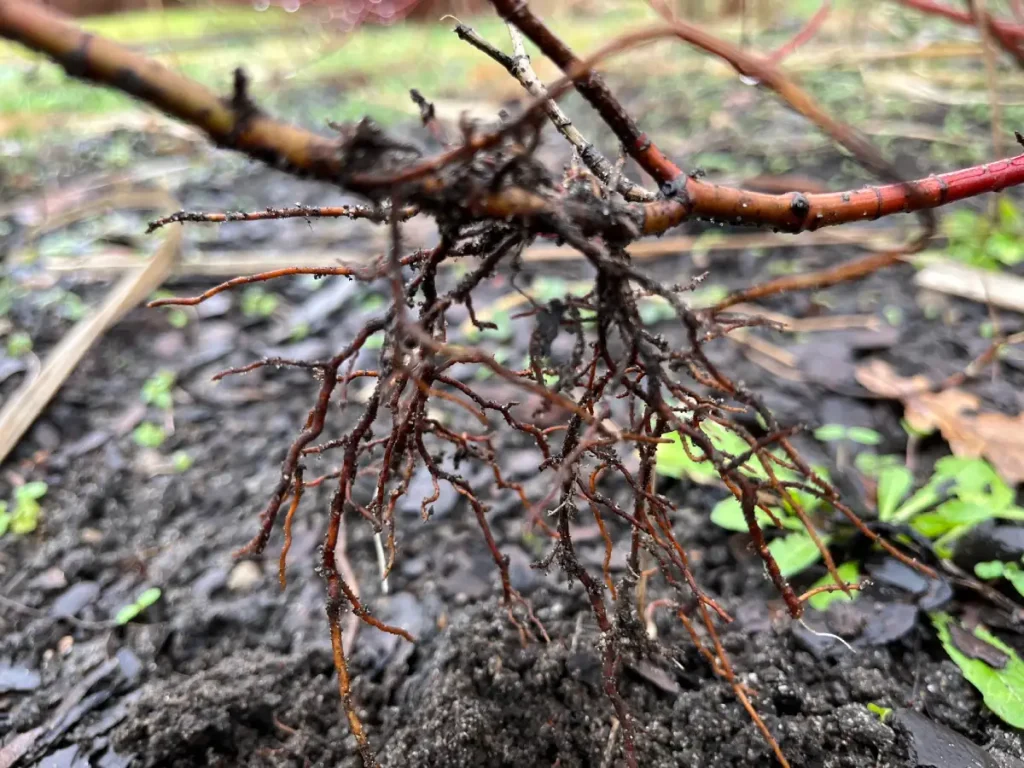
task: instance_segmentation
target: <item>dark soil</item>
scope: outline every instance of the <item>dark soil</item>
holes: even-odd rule
[[[286,591],[276,585],[276,558],[235,564],[230,553],[250,539],[285,450],[305,418],[316,384],[294,370],[266,371],[210,385],[213,372],[270,354],[314,358],[338,347],[366,320],[368,291],[340,281],[291,281],[271,286],[282,302],[269,319],[244,315],[238,294],[207,304],[180,330],[160,312],[137,309],[101,339],[3,468],[0,499],[22,478],[48,482],[40,528],[29,536],[0,538],[0,736],[0,763],[58,766],[359,766],[340,707],[329,648],[321,582],[313,570],[329,489],[310,491],[296,524]],[[463,473],[492,507],[491,522],[517,589],[530,598],[553,641],[522,646],[498,603],[497,575],[471,513],[454,493],[443,492],[428,523],[419,521],[419,494],[402,511],[399,558],[386,595],[380,593],[371,534],[360,524],[349,525],[347,554],[374,614],[417,635],[415,646],[361,627],[352,652],[356,702],[386,766],[621,766],[621,733],[601,686],[597,635],[579,586],[530,568],[546,544],[525,530],[518,502],[493,488],[489,471],[463,467]],[[984,608],[976,595],[943,585],[881,579],[860,601],[807,617],[810,628],[790,621],[744,540],[706,522],[720,489],[683,483],[665,486],[681,507],[676,532],[691,552],[698,580],[738,619],[722,635],[738,674],[757,693],[755,704],[795,768],[1022,766],[1024,739],[990,713],[937,643],[925,613],[941,605],[953,611]],[[754,363],[739,344],[716,343],[714,359],[761,394],[783,423],[843,423],[873,427],[885,438],[879,453],[900,452],[906,443],[897,407],[870,397],[852,377],[856,363],[874,355],[890,361],[903,373],[940,378],[961,369],[990,343],[978,330],[991,317],[983,305],[916,292],[908,265],[855,285],[766,303],[790,316],[867,313],[886,319],[877,331],[851,330],[804,335],[762,334],[796,356],[800,380],[787,380]],[[679,627],[658,616],[658,640],[626,662],[621,689],[637,728],[641,766],[746,766],[771,764],[771,751],[727,685],[715,679]],[[238,161],[209,160],[190,169],[177,192],[187,207],[211,209],[338,201],[338,195]],[[199,249],[379,248],[380,237],[350,223],[231,225],[193,235]],[[716,254],[707,282],[732,289],[786,270],[818,267],[858,253],[851,247]],[[161,423],[166,416],[139,403],[142,384],[161,368],[176,373],[173,432],[159,449],[139,448],[130,432],[143,419]],[[1024,408],[1024,358],[1011,351],[996,377],[985,376],[969,386],[988,406],[1014,413]],[[13,317],[45,351],[68,325],[30,295],[19,297]],[[883,723],[866,705],[913,710],[967,738],[958,754],[935,763],[921,745],[957,738],[945,731],[927,736],[908,710]],[[510,437],[505,447],[508,472],[539,498],[550,483],[535,454]],[[604,546],[590,519],[582,519],[575,533],[584,564],[600,566]],[[163,596],[134,623],[113,627],[115,613],[151,585]],[[686,259],[668,258],[648,268],[676,283],[703,270]],[[856,478],[834,471],[851,504],[868,515],[868,498]],[[893,565],[854,539],[838,547],[865,559],[869,572]],[[586,276],[584,266],[531,265],[530,275]],[[834,152],[809,172],[828,182],[841,171]],[[529,341],[529,321],[516,321],[510,346],[521,353]],[[509,291],[507,274],[489,284],[478,308]],[[353,414],[337,408],[324,434],[341,435]],[[946,449],[934,440],[921,448],[922,473]],[[14,250],[25,231],[15,220],[0,248]],[[1021,330],[1020,315],[996,313],[1003,332]],[[191,456],[192,468],[175,472],[170,457],[179,449]],[[1006,616],[1003,639],[1020,649],[1024,641]],[[832,460],[819,443],[805,441],[808,459]],[[514,396],[490,379],[478,385],[500,399]],[[206,283],[178,281],[175,292],[197,293]],[[22,374],[11,370],[0,393],[8,396]],[[804,587],[823,573],[820,567],[796,579]],[[817,633],[842,634],[853,650]]]

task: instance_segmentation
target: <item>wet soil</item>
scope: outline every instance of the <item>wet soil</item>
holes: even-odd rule
[[[322,584],[313,569],[329,490],[310,491],[295,526],[287,589],[277,588],[276,536],[264,561],[235,563],[230,553],[250,539],[287,447],[304,420],[317,384],[300,371],[263,371],[211,385],[213,372],[269,354],[315,359],[340,346],[376,309],[369,290],[340,281],[293,280],[272,286],[280,302],[269,318],[245,314],[238,294],[205,305],[184,328],[173,328],[163,312],[134,310],[91,351],[3,468],[0,498],[23,478],[48,482],[40,528],[27,536],[0,537],[0,736],[0,766],[358,766],[360,762],[340,709],[324,616]],[[497,575],[471,513],[454,493],[443,492],[428,523],[420,521],[417,482],[399,521],[400,555],[386,595],[380,591],[371,532],[355,522],[347,530],[347,555],[374,614],[415,634],[416,645],[361,627],[353,642],[354,696],[384,766],[622,766],[622,730],[601,688],[597,634],[579,586],[531,567],[546,545],[525,529],[518,501],[494,488],[489,470],[463,467],[464,475],[491,506],[490,521],[517,588],[531,600],[552,641],[523,645],[498,603]],[[978,596],[958,589],[883,579],[855,604],[808,617],[809,628],[790,621],[743,539],[707,523],[708,511],[724,492],[713,487],[671,482],[664,489],[681,507],[675,531],[691,554],[697,578],[736,618],[722,636],[739,677],[756,692],[755,704],[795,768],[1021,766],[1024,739],[988,711],[936,642],[925,611],[978,605]],[[879,319],[876,327],[795,336],[763,332],[796,358],[797,378],[781,378],[734,343],[714,343],[714,359],[761,393],[783,423],[869,425],[882,435],[881,454],[904,450],[899,410],[858,387],[853,367],[868,357],[887,359],[904,375],[946,376],[961,369],[990,343],[978,329],[993,318],[984,306],[916,291],[908,265],[853,285],[765,304],[793,317],[866,313]],[[621,689],[635,725],[641,766],[738,766],[771,764],[769,748],[728,686],[717,680],[677,626],[659,616],[656,640],[625,661]],[[176,190],[186,207],[234,209],[286,202],[335,203],[339,197],[252,165],[202,156]],[[728,289],[789,270],[819,267],[859,253],[852,246],[823,249],[767,249],[712,256],[709,267],[673,256],[647,266],[657,276],[677,282],[710,268],[709,283]],[[289,222],[279,226],[231,225],[192,236],[197,249],[380,247],[378,236],[352,224]],[[138,399],[144,382],[162,368],[175,372],[173,430],[159,448],[141,448],[131,437],[137,423],[169,418]],[[1024,358],[1011,351],[997,375],[969,385],[987,406],[1015,413],[1024,408]],[[550,475],[537,473],[538,456],[511,436],[504,446],[509,473],[535,498],[545,494]],[[29,295],[17,298],[15,320],[33,330],[43,353],[67,324]],[[594,525],[581,519],[574,532],[584,564],[600,567],[604,546]],[[115,614],[150,585],[163,594],[137,621],[117,627]],[[578,263],[532,265],[521,279],[588,276]],[[883,722],[866,705],[917,711],[945,730],[925,736],[911,712]],[[868,571],[892,566],[855,539],[839,546],[866,558]],[[354,409],[336,409],[324,434],[341,435],[355,416]],[[507,345],[522,354],[529,340],[529,321],[515,322]],[[491,280],[478,307],[508,292],[508,274]],[[922,472],[946,449],[934,439],[920,448]],[[923,746],[944,740],[961,748],[936,760]],[[832,457],[820,444],[804,441],[808,459],[828,463]],[[1020,315],[995,313],[1004,333],[1022,329]],[[14,250],[25,230],[15,220],[1,246]],[[864,491],[851,481],[849,502],[868,514]],[[513,394],[489,379],[477,385],[497,399]],[[1000,636],[1020,650],[1024,641],[1009,621]],[[175,292],[195,293],[210,282],[178,280]],[[821,179],[832,179],[839,160],[822,159]],[[806,587],[823,572],[813,568],[796,581]],[[188,470],[171,464],[177,451],[188,453]],[[815,633],[842,634],[850,647]],[[629,532],[610,523],[620,543]],[[22,374],[12,371],[6,396]],[[62,286],[89,291],[65,277]]]

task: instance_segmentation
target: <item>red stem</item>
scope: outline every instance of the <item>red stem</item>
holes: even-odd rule
[[[985,14],[989,31],[1002,47],[1016,59],[1020,65],[1024,68],[1024,50],[1020,47],[1024,39],[1024,26],[1013,24],[996,19],[990,14]],[[975,26],[975,21],[972,13],[952,8],[932,0],[896,0],[905,6],[927,13],[944,17],[952,21],[965,25]]]
[[[773,64],[778,64],[798,48],[803,45],[816,35],[832,10],[833,5],[832,0],[824,0],[818,10],[798,33],[785,44],[766,56],[767,60]]]
[[[645,232],[658,233],[678,224],[691,215],[730,223],[765,225],[789,231],[813,230],[822,227],[875,219],[892,214],[939,207],[957,201],[1024,183],[1024,154],[1012,157],[911,182],[869,187],[854,191],[804,195],[796,192],[782,195],[770,195],[721,186],[687,178],[684,195],[680,199],[646,204]]]

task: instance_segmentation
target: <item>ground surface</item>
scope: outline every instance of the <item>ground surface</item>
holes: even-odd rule
[[[3,468],[3,497],[17,479],[48,482],[39,529],[30,535],[0,537],[0,735],[0,764],[85,765],[359,765],[338,705],[319,579],[312,569],[329,490],[310,492],[295,527],[287,590],[277,588],[276,558],[235,565],[230,553],[249,539],[286,447],[304,418],[316,385],[300,372],[269,371],[210,385],[213,372],[270,354],[317,358],[340,346],[380,305],[371,292],[340,281],[293,280],[271,286],[278,302],[265,317],[236,294],[208,303],[175,328],[161,311],[135,310],[101,339]],[[601,688],[595,629],[578,586],[529,567],[546,550],[543,538],[526,531],[518,501],[491,488],[490,472],[463,466],[462,472],[492,505],[491,522],[518,589],[530,598],[553,641],[522,646],[498,604],[497,576],[471,514],[458,496],[444,488],[430,522],[420,522],[418,498],[431,492],[427,476],[401,512],[399,558],[386,596],[379,589],[372,539],[362,524],[349,525],[346,551],[364,595],[382,620],[405,627],[419,639],[413,646],[362,627],[354,642],[355,696],[383,763],[389,766],[620,766],[621,737]],[[665,481],[666,493],[680,505],[677,533],[691,553],[698,580],[738,618],[723,635],[737,671],[757,693],[756,705],[795,767],[1020,766],[1024,740],[989,712],[937,643],[925,610],[993,610],[972,593],[904,574],[855,538],[838,547],[839,558],[856,553],[876,583],[861,601],[808,617],[810,626],[843,635],[855,651],[788,620],[744,539],[707,523],[708,510],[725,492],[714,487]],[[790,355],[783,373],[737,343],[716,342],[714,358],[763,395],[783,423],[871,426],[883,436],[882,454],[905,449],[898,407],[872,398],[854,379],[855,364],[873,356],[892,362],[901,373],[941,377],[961,369],[990,343],[980,329],[993,319],[985,306],[916,291],[909,264],[855,285],[765,305],[798,319],[822,314],[871,316],[873,322],[831,332],[760,334]],[[743,766],[768,764],[769,749],[727,686],[716,680],[678,627],[661,615],[649,654],[628,660],[621,688],[639,731],[639,752],[643,766]],[[218,209],[339,202],[335,194],[199,147],[188,161],[166,160],[166,136],[124,131],[47,150],[54,161],[18,177],[28,197],[58,180],[64,192],[128,153],[135,176],[162,176],[186,208]],[[749,89],[715,85],[716,116],[744,109],[743,129],[755,135],[741,157],[725,154],[731,128],[700,129],[686,149],[734,177],[793,170],[834,189],[858,184],[858,175],[792,118]],[[131,211],[97,225],[64,228],[36,243],[39,263],[7,268],[14,291],[6,321],[29,332],[42,355],[69,326],[65,289],[94,300],[107,285],[51,276],[59,259],[154,245],[140,237],[144,215]],[[272,252],[375,252],[381,236],[354,223],[297,222],[189,229],[191,246],[212,259]],[[824,248],[762,247],[658,259],[647,268],[674,283],[707,269],[713,293],[857,254],[854,245]],[[985,376],[969,387],[989,407],[1017,414],[1024,406],[1024,357],[1011,350],[996,377]],[[534,498],[546,494],[551,473],[537,474],[537,455],[512,438],[503,446],[510,475]],[[911,118],[934,128],[957,116],[965,134],[984,135],[982,115],[915,103]],[[175,373],[171,416],[140,403],[140,389],[160,369]],[[890,144],[891,152],[922,174],[942,168],[926,141],[904,138]],[[25,208],[7,209],[0,250],[13,258],[29,245]],[[529,264],[523,282],[586,279],[586,269],[577,262]],[[149,585],[163,596],[134,623],[116,627],[111,619]],[[595,525],[583,518],[575,534],[584,563],[599,566],[604,549]],[[145,419],[174,429],[158,448],[142,448],[132,430]],[[23,361],[0,357],[0,396],[8,397],[23,376]],[[514,321],[504,345],[514,355],[526,352],[530,321]],[[869,503],[855,477],[839,478],[851,504],[867,513]],[[993,613],[991,623],[1017,649],[1024,644],[1008,615]],[[920,477],[946,449],[934,439],[919,451]],[[507,274],[486,285],[483,308],[509,293]],[[834,461],[827,447],[810,440],[802,444],[812,461]],[[641,112],[657,93],[636,85],[628,100]],[[953,143],[951,164],[968,164],[978,149]],[[334,411],[326,434],[342,435],[351,414]],[[1021,331],[1021,315],[996,313],[1003,332]],[[174,292],[193,293],[211,281],[179,278]],[[497,399],[514,397],[493,379],[477,382]],[[660,104],[647,115],[663,128],[672,117]],[[900,710],[884,724],[866,705]],[[552,137],[544,153],[555,163],[565,158]],[[806,587],[823,572],[813,569],[796,581]],[[411,227],[410,238],[430,238],[429,230]],[[174,465],[179,450],[192,466]]]

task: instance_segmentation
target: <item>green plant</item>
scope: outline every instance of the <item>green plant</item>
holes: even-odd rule
[[[975,564],[975,575],[984,580],[991,580],[999,578],[1004,578],[1011,583],[1020,595],[1024,597],[1024,570],[1015,562],[989,561]]]
[[[763,528],[783,528],[791,532],[769,541],[768,549],[778,564],[781,573],[785,579],[800,572],[821,559],[820,551],[797,516],[789,500],[783,500],[770,507],[772,516],[761,509],[755,511],[756,522]],[[656,455],[656,468],[660,474],[676,478],[687,477],[695,482],[708,483],[717,481],[718,474],[711,462],[703,458],[700,449],[687,437],[685,449],[677,433],[665,435],[674,442],[659,444]],[[712,510],[710,518],[713,523],[727,530],[741,532],[749,531],[739,500],[730,495],[717,503]],[[747,442],[733,431],[728,430],[714,422],[704,421],[700,428],[722,453],[738,456],[750,450]],[[816,495],[798,490],[790,490],[792,498],[809,516],[825,511],[828,505]],[[750,458],[738,467],[741,472],[753,478],[767,480],[767,474],[756,458]],[[796,480],[797,476],[783,465],[774,465],[772,471],[781,482]],[[814,467],[815,472],[827,479],[828,473],[821,467]],[[769,452],[782,461],[782,455],[774,450]],[[828,543],[828,537],[822,537],[824,542]]]
[[[931,615],[931,619],[946,652],[963,673],[966,679],[980,691],[987,706],[1005,722],[1017,728],[1024,728],[1024,664],[1015,651],[983,628],[975,627],[973,637],[946,613],[938,612]],[[968,655],[962,647],[963,640],[958,641],[954,634],[973,644],[982,643],[991,647],[991,651],[984,655],[990,659],[980,658],[977,651]],[[999,662],[994,666],[988,662],[997,658]]]
[[[887,719],[892,713],[892,709],[877,704],[872,702],[866,705],[867,709],[879,717],[883,721]]]
[[[6,348],[7,354],[11,357],[22,357],[30,353],[33,348],[33,342],[30,336],[24,332],[14,332],[7,338]]]
[[[834,601],[852,601],[858,596],[859,592],[854,590],[847,594],[840,590],[820,592],[811,596],[808,601],[812,608],[819,611],[825,611]],[[837,573],[846,584],[858,582],[860,578],[860,564],[855,561],[848,561],[838,566]],[[819,588],[836,585],[836,581],[831,574],[827,574],[811,586],[811,590]]]
[[[168,370],[162,370],[153,375],[144,383],[140,393],[142,401],[148,405],[152,405],[163,410],[170,410],[173,405],[172,391],[175,383],[175,373]]]
[[[943,233],[948,237],[948,245],[940,254],[977,268],[995,270],[1013,266],[1024,261],[1024,217],[1014,201],[1009,196],[1000,196],[997,205],[997,215],[994,219],[982,213],[967,209],[960,209],[950,212],[942,221]],[[921,256],[936,255],[935,251]]]
[[[309,323],[305,322],[300,322],[292,327],[289,333],[289,340],[293,342],[298,342],[306,339],[309,335],[311,329]]]
[[[138,425],[133,431],[133,440],[140,446],[146,448],[158,448],[162,445],[166,438],[166,433],[163,427],[152,422],[146,421]]]
[[[162,594],[161,588],[153,587],[147,589],[140,593],[134,602],[121,608],[117,613],[114,620],[116,625],[122,626],[130,622],[159,600]]]
[[[991,519],[1024,521],[1024,509],[1015,504],[1015,492],[998,474],[988,462],[982,459],[947,456],[938,461],[931,476],[924,486],[912,493],[913,481],[910,471],[904,467],[890,467],[879,473],[878,504],[879,520],[896,524],[908,524],[921,534],[934,541],[936,549],[943,556],[949,556],[951,543],[977,525]]]
[[[0,536],[5,535],[8,530],[17,535],[24,535],[35,531],[38,525],[41,508],[39,501],[47,492],[48,488],[46,482],[34,481],[18,486],[14,491],[14,510],[10,512],[8,502],[0,502]]]
[[[904,457],[893,454],[877,454],[869,452],[862,452],[857,454],[854,460],[855,467],[864,475],[868,477],[877,478],[884,469],[891,467],[902,467],[904,463]]]
[[[175,472],[179,473],[183,473],[187,471],[192,467],[194,462],[191,456],[186,451],[176,451],[172,456],[172,462]]]
[[[873,446],[881,444],[883,438],[877,431],[865,427],[849,426],[838,424],[826,424],[815,429],[813,433],[815,438],[823,442],[834,442],[846,440],[865,446]]]
[[[276,295],[259,286],[253,286],[243,292],[241,300],[241,308],[244,315],[248,318],[254,318],[265,319],[271,316],[276,310],[280,302]]]

